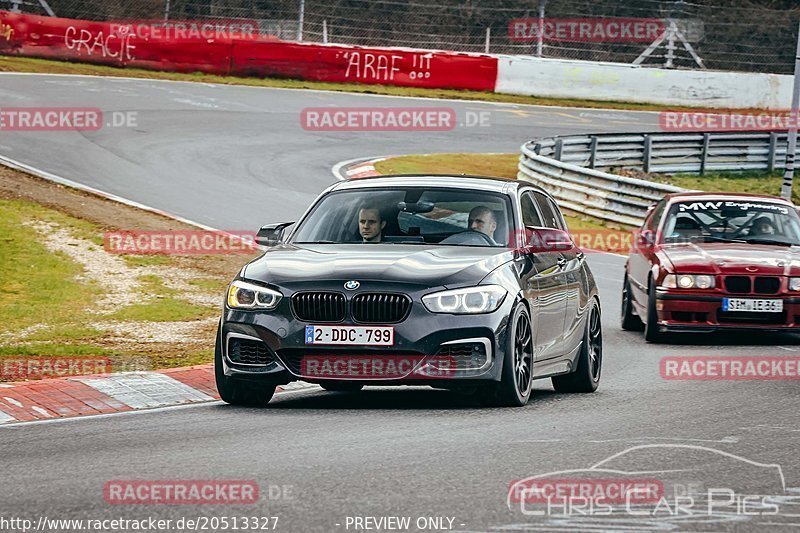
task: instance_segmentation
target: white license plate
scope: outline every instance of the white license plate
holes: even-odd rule
[[[730,312],[754,312],[777,313],[783,311],[783,300],[753,299],[723,298],[723,311]]]
[[[378,327],[360,326],[335,326],[307,325],[305,332],[305,344],[324,345],[373,346],[394,346],[394,332],[393,327],[382,326]]]

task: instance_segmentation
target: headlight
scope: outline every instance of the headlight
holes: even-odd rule
[[[661,283],[662,288],[674,288],[689,289],[693,288],[702,289],[709,289],[715,287],[715,278],[710,275],[668,274]]]
[[[492,312],[500,306],[508,292],[504,288],[496,285],[481,286],[444,291],[427,295],[422,298],[424,306],[433,313],[468,314],[476,314]]]
[[[789,279],[789,290],[792,291],[800,291],[800,278],[795,277]]]
[[[280,292],[261,286],[250,283],[240,280],[236,280],[229,286],[227,296],[227,303],[230,308],[241,309],[260,309],[271,310],[276,308],[282,297]]]

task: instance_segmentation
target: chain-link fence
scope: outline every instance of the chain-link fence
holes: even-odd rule
[[[0,0],[0,8],[94,20],[240,20],[256,21],[262,32],[284,39],[375,46],[393,46],[491,53],[537,55],[542,57],[616,62],[682,68],[707,68],[720,70],[792,73],[800,5],[797,0],[407,0],[139,0]]]

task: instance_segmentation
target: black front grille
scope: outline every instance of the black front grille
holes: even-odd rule
[[[781,325],[786,323],[786,312],[775,313],[753,312],[725,312],[720,310],[718,313],[718,321],[721,323],[754,324],[758,324]]]
[[[228,353],[228,357],[232,363],[236,364],[259,365],[268,365],[274,362],[274,355],[263,342],[252,339],[247,339],[235,337],[229,338]]]
[[[387,324],[400,322],[405,319],[409,312],[411,307],[411,301],[406,295],[392,294],[366,293],[357,295],[353,298],[351,306],[353,318],[356,322],[367,323]]]
[[[383,358],[397,363],[398,359],[405,358],[413,362],[422,360],[423,356],[415,352],[401,351],[384,351],[359,347],[353,348],[307,349],[287,348],[278,350],[277,354],[279,358],[292,373],[300,376],[315,377],[321,376],[309,376],[304,365],[304,359],[308,358],[318,361],[318,367],[325,361],[332,363],[337,360],[350,358],[361,361],[371,358]]]
[[[754,281],[754,292],[760,294],[775,294],[779,292],[781,283],[780,278],[774,277],[756,277]]]
[[[727,276],[724,281],[726,290],[731,293],[747,293],[751,292],[751,281],[749,277],[745,276]]]
[[[345,319],[346,311],[346,301],[344,295],[340,293],[328,292],[302,292],[294,295],[291,300],[293,312],[298,319],[311,322],[340,322]]]

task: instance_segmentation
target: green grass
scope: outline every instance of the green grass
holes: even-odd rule
[[[591,108],[656,111],[666,109],[680,109],[673,106],[660,106],[648,104],[550,98],[497,94],[498,93],[441,89],[430,89],[361,84],[333,83],[283,79],[246,78],[195,73],[188,74],[113,67],[108,66],[48,60],[11,56],[0,56],[0,72],[20,72],[91,75],[142,78],[277,88],[322,90],[398,96],[487,101],[520,104]]]
[[[188,321],[215,316],[220,312],[218,310],[193,304],[182,299],[172,297],[168,297],[145,303],[127,306],[107,317],[112,320],[129,321],[146,321],[161,322]]]
[[[65,216],[31,203],[17,200],[0,200],[0,301],[0,331],[15,331],[40,323],[44,320],[51,324],[70,322],[76,315],[82,315],[85,308],[92,305],[98,294],[98,289],[88,284],[80,283],[74,279],[82,272],[82,267],[66,256],[51,253],[41,242],[38,232],[22,223],[31,220],[57,220],[63,227],[74,228],[80,224],[73,225]]]
[[[414,174],[418,173],[461,174],[490,176],[508,179],[516,179],[519,155],[515,154],[434,154],[432,155],[419,155],[401,156],[378,162],[375,166],[377,171],[383,174]],[[604,227],[600,221],[587,217],[565,216],[566,221],[570,230],[596,229]]]
[[[121,255],[124,261],[131,267],[138,267],[159,266],[170,265],[172,262],[169,257],[161,255]]]
[[[82,278],[83,267],[65,254],[50,252],[43,243],[42,235],[26,224],[33,222],[51,222],[75,237],[91,240],[102,250],[102,231],[100,227],[29,201],[0,199],[0,333],[14,333],[33,326],[44,326],[20,338],[9,340],[10,334],[0,344],[0,359],[28,357],[114,356],[122,367],[124,363],[143,357],[152,362],[152,368],[170,367],[211,362],[211,356],[205,350],[188,353],[161,352],[155,357],[141,352],[142,348],[133,347],[129,350],[107,348],[109,334],[92,326],[98,321],[193,321],[217,315],[219,309],[198,305],[181,297],[180,291],[167,287],[159,275],[140,275],[141,291],[153,297],[152,301],[120,308],[115,314],[99,316],[91,312],[102,294],[102,283]],[[172,258],[124,256],[129,266],[173,266]],[[207,277],[189,281],[200,288],[224,289],[224,283]]]
[[[745,172],[721,172],[707,173],[703,176],[692,174],[678,174],[670,176],[656,176],[654,181],[670,184],[689,189],[719,192],[739,192],[780,196],[783,171],[776,171],[771,173],[763,171],[749,171]],[[793,203],[800,204],[800,179],[796,179],[793,188]]]

